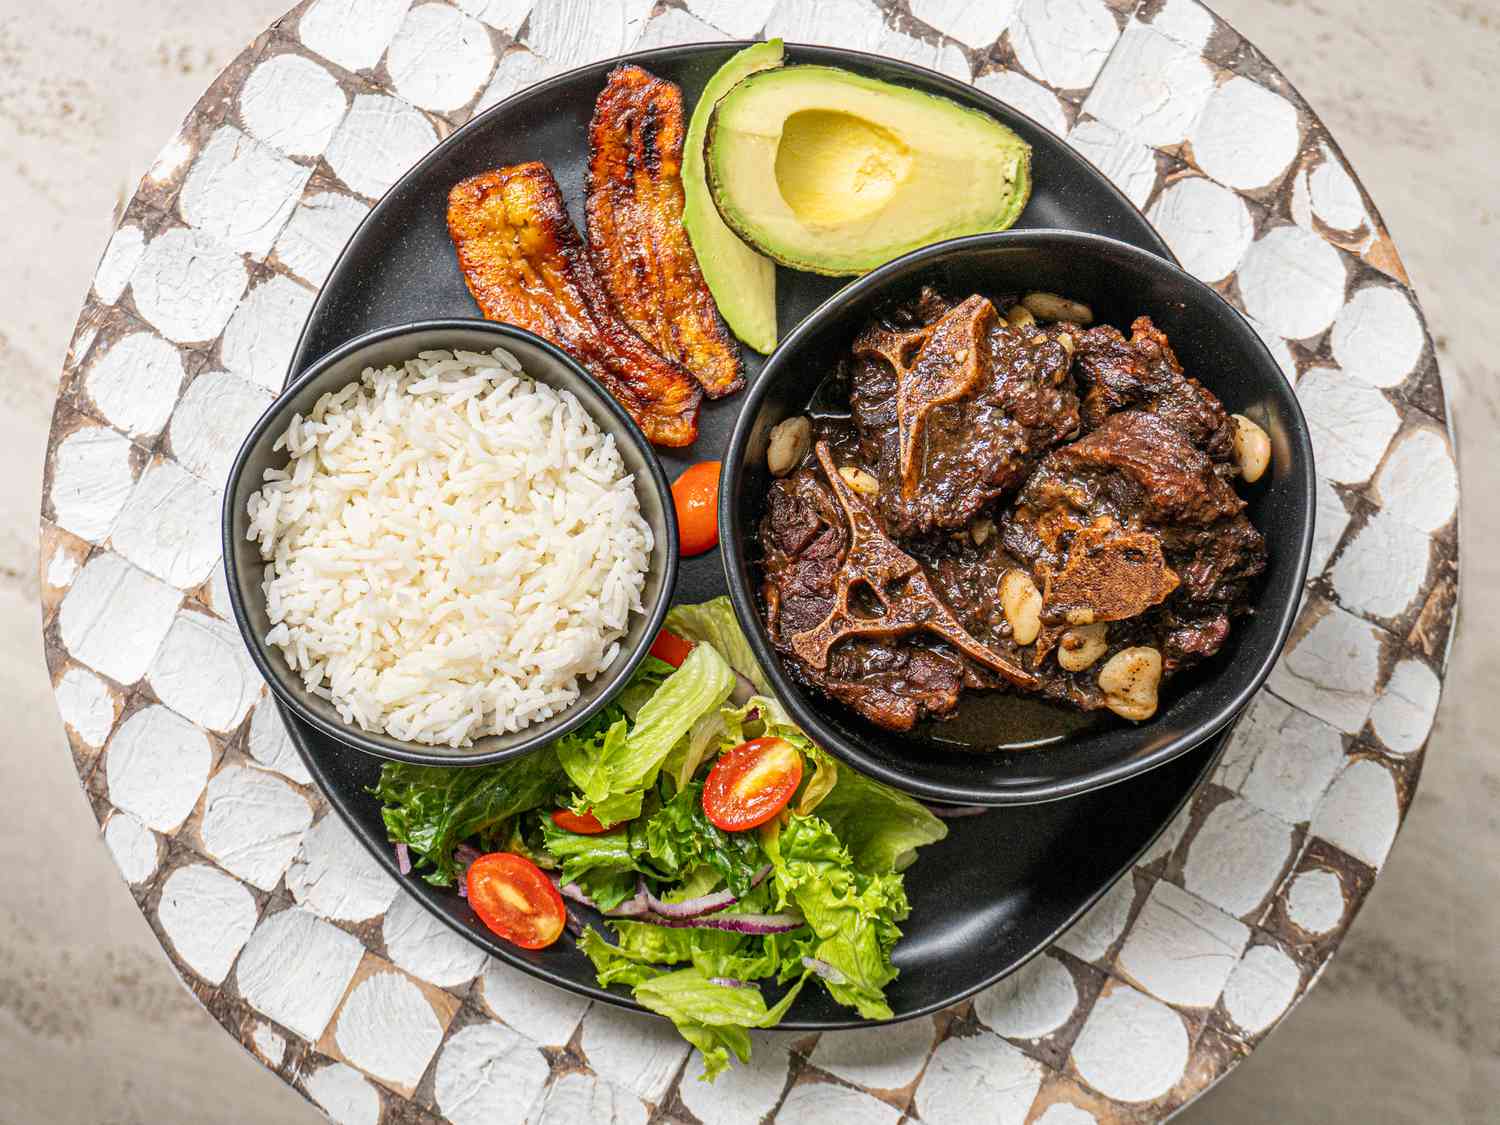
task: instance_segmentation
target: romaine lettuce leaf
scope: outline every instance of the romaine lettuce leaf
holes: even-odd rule
[[[814,766],[811,774],[806,777],[796,798],[793,810],[800,815],[807,816],[816,811],[848,770],[841,771],[833,758],[825,752],[809,743],[803,750]]]
[[[724,881],[719,871],[707,865],[703,865],[682,878],[676,885],[663,888],[659,895],[665,902],[680,902],[712,892],[722,886]]]
[[[592,835],[574,833],[558,827],[548,815],[540,818],[543,845],[546,852],[560,867],[559,875],[563,883],[574,883],[601,909],[610,909],[635,894],[638,868],[633,854],[630,830],[624,826],[607,833]]]
[[[540,818],[545,850],[560,865],[563,882],[574,881],[579,876],[591,870],[601,869],[627,871],[635,871],[636,867],[628,831],[624,826],[605,833],[590,835],[571,832],[557,826],[549,815]]]
[[[579,884],[586,892],[601,877],[618,889],[617,875],[634,872],[668,884],[692,881],[699,895],[725,885],[738,897],[750,892],[755,873],[767,863],[754,834],[723,832],[707,818],[702,805],[702,783],[696,782],[659,805],[657,793],[645,796],[651,807],[637,818],[602,834],[580,834],[560,827],[548,816],[539,817],[544,850],[561,868],[562,880]],[[590,896],[605,909],[628,896],[609,893],[604,900],[590,892]],[[634,887],[634,878],[627,881],[627,890]]]
[[[650,974],[642,974],[643,967],[692,963],[709,977],[753,980],[799,976],[806,970],[800,960],[810,947],[807,934],[746,935],[704,928],[670,928],[643,921],[610,919],[606,924],[616,938],[612,944],[590,928],[580,940],[580,947],[593,961],[603,983],[636,983]]]
[[[679,1020],[674,1018],[674,1023],[680,1035],[698,1050],[704,1066],[698,1080],[712,1082],[730,1065],[730,1051],[742,1063],[749,1060],[752,1045],[747,1028],[735,1024],[712,1025],[701,1023],[685,1017]],[[748,988],[735,991],[752,991],[759,995],[758,989]],[[661,1013],[672,1019],[670,1011],[661,1011]],[[642,1000],[643,1006],[652,1007],[647,1001]]]
[[[627,717],[632,720],[659,685],[675,671],[672,665],[656,657],[648,655],[633,675],[629,683],[617,698],[616,702]]]
[[[726,729],[725,715],[729,713],[729,708],[721,708],[701,716],[693,725],[686,737],[679,740],[663,763],[662,771],[672,779],[676,788],[681,789],[687,786],[709,754],[717,752]]]
[[[632,725],[616,723],[598,745],[559,745],[558,758],[581,795],[576,806],[591,811],[603,824],[631,820],[640,815],[644,791],[653,785],[663,761],[699,718],[721,706],[734,688],[734,671],[712,647],[700,644],[641,706]]]
[[[770,694],[770,685],[739,625],[729,598],[722,596],[694,605],[678,605],[669,609],[664,626],[670,631],[690,641],[710,644],[726,659],[733,669],[748,679],[761,694]]]
[[[725,729],[721,751],[752,737],[775,736],[789,741],[812,763],[813,769],[804,782],[792,808],[798,815],[809,816],[815,811],[828,822],[860,868],[877,874],[902,870],[914,860],[917,848],[946,837],[947,826],[916,800],[846,766],[839,766],[828,753],[813,743],[789,717],[779,703],[770,697],[756,696],[740,707],[722,709]]]
[[[568,745],[556,744],[555,749],[556,755],[568,777],[582,796],[575,804],[578,812],[587,812],[596,799],[601,802],[609,793],[610,777],[607,763],[609,759],[622,753],[629,730],[629,723],[622,713],[613,708],[607,708],[615,716],[612,722],[590,740],[570,740]],[[610,822],[601,818],[601,824]]]
[[[833,787],[840,775],[838,766],[832,757],[815,745],[789,717],[779,703],[770,697],[757,695],[737,707],[725,707],[719,712],[721,733],[717,751],[722,753],[752,738],[779,737],[789,742],[812,762],[812,771],[807,774],[793,805],[795,811],[803,815],[810,814]]]
[[[660,947],[637,948],[622,941],[616,945],[608,942],[599,931],[590,926],[585,928],[576,945],[593,963],[598,983],[606,987],[615,984],[634,986],[662,973],[661,965],[690,961],[691,949],[686,937],[678,938],[687,931],[674,931],[655,925],[649,929],[665,936]],[[617,930],[626,923],[612,923]]]
[[[902,871],[916,859],[916,849],[946,838],[948,826],[915,799],[846,767],[838,770],[837,781],[816,807],[818,816],[828,823],[834,834],[849,852],[855,865],[863,871],[878,874]]]
[[[768,1009],[760,988],[753,985],[735,986],[716,982],[696,966],[662,974],[636,984],[632,994],[643,1006],[671,1019],[683,1036],[699,1048],[705,1066],[701,1078],[711,1080],[727,1067],[731,1050],[742,1062],[749,1059],[750,1048],[749,1029],[771,1027],[780,1021],[800,991],[807,974],[797,980],[774,1006]]]
[[[590,928],[580,941],[580,947],[593,961],[602,984],[621,982],[633,985],[663,971],[659,966],[694,963],[711,976],[748,978],[741,973],[727,971],[731,965],[737,969],[759,964],[765,960],[759,939],[722,931],[665,927],[646,922],[619,920],[607,923],[617,939],[612,945]],[[758,976],[773,975],[774,967]]]

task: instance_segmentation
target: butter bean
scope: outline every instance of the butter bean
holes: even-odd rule
[[[1132,647],[1119,651],[1107,661],[1100,673],[1098,683],[1106,698],[1106,706],[1113,712],[1133,721],[1142,721],[1154,715],[1158,704],[1158,690],[1162,673],[1162,659],[1157,649],[1149,647]]]

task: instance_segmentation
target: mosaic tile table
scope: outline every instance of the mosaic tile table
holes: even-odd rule
[[[1432,346],[1394,246],[1331,138],[1283,77],[1248,43],[1193,0],[685,0],[457,0],[313,0],[280,19],[217,78],[141,184],[102,258],[65,363],[44,483],[40,563],[46,651],[75,762],[112,854],[184,982],[233,1036],[338,1122],[817,1122],[1141,1122],[1168,1116],[1234,1068],[1317,979],[1378,874],[1413,795],[1439,691],[1456,605],[1456,478]],[[230,622],[219,560],[218,491],[241,435],[278,390],[297,331],[339,248],[376,198],[421,154],[475,113],[545,75],[638,47],[765,34],[892,54],[974,82],[1063,135],[1146,211],[1183,262],[1251,316],[1296,387],[1312,427],[1320,471],[1317,539],[1304,609],[1291,646],[1212,777],[1152,851],[1067,936],[1009,980],[943,1014],[873,1031],[756,1035],[755,1060],[709,1087],[668,1025],[576,998],[495,963],[436,922],[370,860],[313,788]]]

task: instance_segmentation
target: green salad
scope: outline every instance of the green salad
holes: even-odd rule
[[[806,738],[772,697],[725,597],[701,605],[675,607],[666,621],[681,665],[649,656],[620,697],[580,729],[528,757],[490,767],[446,768],[387,763],[376,789],[390,839],[430,883],[464,889],[477,912],[496,932],[532,949],[556,940],[567,922],[602,985],[627,986],[640,1005],[667,1017],[701,1053],[707,1079],[750,1054],[749,1030],[777,1025],[804,986],[820,987],[867,1019],[891,1018],[884,989],[898,975],[890,957],[909,909],[901,874],[922,846],[944,838],[947,827],[918,802],[835,762]],[[721,826],[758,818],[761,822],[738,831]]]

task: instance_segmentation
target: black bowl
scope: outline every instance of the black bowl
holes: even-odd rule
[[[235,619],[257,665],[280,701],[313,727],[355,748],[383,758],[431,765],[480,765],[518,757],[578,727],[615,697],[647,654],[669,607],[675,586],[679,553],[676,517],[667,479],[644,435],[622,407],[577,363],[553,345],[520,328],[474,319],[428,320],[376,330],[341,345],[312,364],[267,410],[244,440],[227,480],[222,517],[223,547],[230,599]],[[655,539],[642,600],[644,612],[634,614],[615,661],[603,672],[582,686],[579,698],[563,712],[514,732],[477,739],[470,747],[452,748],[404,741],[345,722],[329,702],[309,692],[279,651],[263,641],[270,626],[261,588],[263,565],[257,545],[246,538],[248,497],[262,484],[264,469],[285,466],[288,456],[271,448],[296,412],[306,413],[320,396],[358,379],[363,369],[401,363],[428,349],[490,351],[503,346],[521,361],[527,373],[539,382],[571,391],[601,428],[614,437],[626,470],[633,474],[642,514]]]
[[[725,456],[719,501],[725,573],[735,610],[754,651],[792,715],[817,742],[861,770],[921,798],[963,804],[1000,805],[1055,800],[1119,781],[1172,760],[1227,726],[1265,680],[1293,625],[1312,544],[1315,478],[1311,443],[1293,389],[1251,325],[1212,289],[1160,257],[1119,241],[1079,232],[1042,230],[979,235],[925,247],[881,267],[835,294],[786,336],[749,392]],[[1253,614],[1238,619],[1222,651],[1203,666],[1164,685],[1161,708],[1153,719],[1135,726],[1112,717],[1060,734],[1068,718],[1061,709],[1008,695],[966,696],[953,724],[926,724],[906,736],[885,731],[798,682],[771,646],[761,613],[756,534],[769,481],[764,462],[769,431],[779,420],[804,411],[818,382],[835,364],[878,305],[913,295],[926,283],[956,296],[1048,290],[1087,302],[1100,322],[1126,329],[1137,315],[1148,315],[1167,333],[1185,368],[1218,395],[1230,411],[1248,415],[1268,430],[1273,450],[1271,469],[1256,485],[1243,489],[1250,518],[1266,537],[1270,563],[1255,592]],[[1045,744],[979,752],[980,745],[995,746],[994,730],[1014,727],[1017,708],[1047,712]]]

